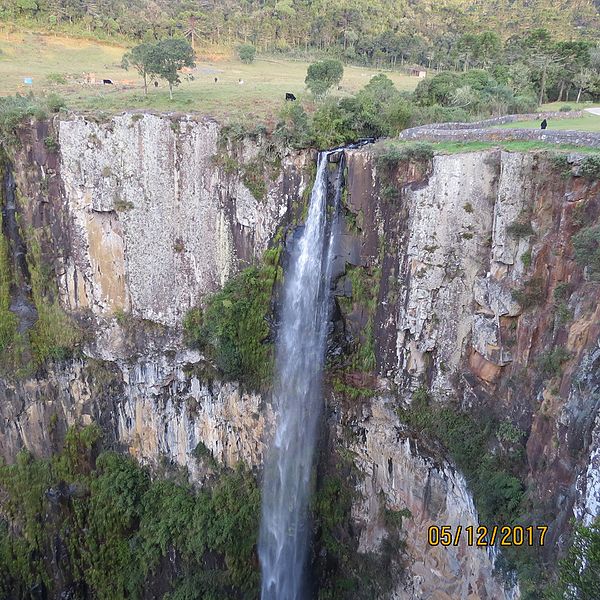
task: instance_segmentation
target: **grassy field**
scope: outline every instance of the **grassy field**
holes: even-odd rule
[[[147,97],[143,93],[142,81],[134,70],[126,71],[120,68],[121,57],[127,48],[85,40],[57,37],[24,32],[0,32],[0,79],[2,83],[0,94],[56,91],[65,97],[70,108],[81,110],[98,110],[113,112],[129,108],[144,108],[170,111],[199,111],[220,118],[264,118],[277,112],[283,101],[285,92],[290,91],[300,97],[307,96],[304,83],[308,63],[260,58],[249,66],[221,53],[213,56],[200,56],[195,70],[191,74],[194,80],[183,75],[181,84],[175,91],[175,98],[170,102],[167,86],[162,81],[157,89],[152,86]],[[350,94],[363,87],[378,70],[346,66],[338,95]],[[419,79],[394,72],[386,72],[400,90],[413,90]],[[87,73],[93,73],[98,81],[106,77],[114,82],[113,86],[84,83]],[[33,77],[33,86],[24,85],[23,77]],[[67,83],[56,83],[51,79],[64,79]]]
[[[600,132],[600,116],[587,113],[583,117],[548,120],[548,130],[572,130],[585,131]],[[535,121],[527,121],[508,123],[501,126],[507,128],[521,128],[540,129],[540,120]]]
[[[455,142],[451,141],[435,142],[423,142],[388,140],[382,140],[371,146],[375,153],[384,153],[389,147],[404,148],[410,148],[422,144],[433,149],[436,154],[455,154],[482,151],[499,148],[511,152],[545,151],[584,154],[599,154],[600,150],[596,148],[566,144],[552,144],[542,141],[524,141],[520,140],[491,142],[481,141],[475,141]]]

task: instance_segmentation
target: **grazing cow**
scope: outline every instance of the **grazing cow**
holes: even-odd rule
[[[288,101],[294,101],[296,100],[296,96],[292,93],[289,93],[289,92],[285,94],[285,100]]]
[[[113,85],[113,81],[109,79],[103,79],[102,81],[104,85],[111,84],[109,85]]]
[[[217,83],[218,82],[218,78],[216,77],[214,77],[214,83]]]
[[[544,119],[541,123],[541,129],[544,130],[546,129],[548,124],[546,119]]]

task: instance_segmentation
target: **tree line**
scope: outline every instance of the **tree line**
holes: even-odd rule
[[[505,50],[502,43],[513,36],[516,40],[526,31],[542,27],[558,40],[597,40],[600,21],[597,5],[591,0],[567,0],[558,4],[552,0],[500,0],[490,3],[473,0],[448,0],[442,3],[431,0],[412,2],[407,0],[202,0],[195,2],[188,0],[102,0],[4,0],[0,9],[0,19],[31,19],[46,27],[68,27],[99,36],[117,35],[144,42],[180,35],[187,37],[193,47],[196,42],[229,46],[251,43],[261,52],[282,52],[289,53],[326,52],[343,61],[392,67],[408,62],[438,69],[488,67]]]

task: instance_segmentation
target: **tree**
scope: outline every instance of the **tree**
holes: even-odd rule
[[[305,83],[315,97],[320,98],[324,97],[333,85],[338,85],[343,76],[343,65],[338,60],[328,59],[311,64],[308,68]]]
[[[582,92],[587,90],[594,81],[594,72],[590,69],[584,68],[575,75],[573,81],[578,88],[578,92],[577,96],[576,103],[579,103],[581,98]]]
[[[586,600],[592,600],[600,598],[600,517],[588,527],[578,523],[575,528],[573,544],[569,550],[567,557],[560,563],[560,573],[558,589],[554,589],[550,595],[551,598]]]
[[[160,41],[152,46],[152,49],[149,54],[149,68],[148,72],[161,78],[166,80],[169,85],[170,100],[173,98],[172,90],[174,85],[180,83],[178,71],[185,67],[195,67],[195,60],[194,52],[190,44],[185,40],[177,38],[169,38]]]
[[[143,79],[145,93],[147,96],[147,80],[150,73],[152,61],[152,52],[154,48],[154,44],[144,43],[135,47],[126,53],[122,58],[121,67],[128,71],[130,65],[134,67]]]
[[[249,64],[253,62],[256,54],[256,48],[251,44],[243,44],[238,47],[238,55],[240,59],[244,63]]]

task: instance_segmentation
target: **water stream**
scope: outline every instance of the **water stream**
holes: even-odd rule
[[[306,568],[311,536],[308,509],[312,468],[322,404],[322,376],[328,319],[332,265],[335,248],[335,226],[341,194],[343,174],[343,152],[338,165],[332,202],[328,205],[328,152],[319,155],[315,181],[311,196],[307,220],[300,237],[293,242],[288,270],[285,274],[281,319],[276,352],[276,375],[273,401],[277,418],[275,435],[265,464],[261,528],[259,539],[259,555],[262,572],[261,600],[300,600],[307,597]]]

